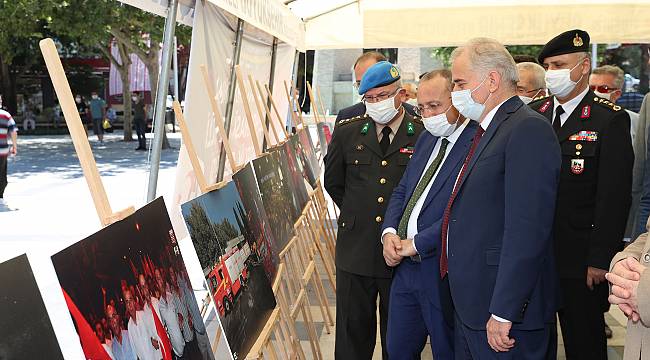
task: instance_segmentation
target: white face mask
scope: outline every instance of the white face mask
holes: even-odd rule
[[[531,97],[524,96],[520,95],[519,97],[522,101],[523,102],[525,103],[523,104],[530,104],[528,103],[532,102],[533,98]]]
[[[485,109],[485,102],[489,101],[490,94],[483,104],[477,102],[472,98],[471,94],[475,91],[481,87],[487,78],[487,76],[474,90],[468,90],[470,89],[454,91],[451,93],[452,97],[452,103],[455,108],[464,116],[472,120],[478,121],[483,113]]]
[[[596,91],[594,91],[594,93],[595,95],[600,97],[611,101],[611,97],[612,93],[603,93]]]
[[[417,99],[410,99],[406,101],[408,102],[407,103],[416,107],[417,107],[418,103],[417,105]]]
[[[98,95],[92,95],[92,97],[91,95],[92,99],[97,99],[98,97]]]
[[[375,103],[365,102],[367,115],[371,117],[373,121],[379,124],[384,125],[389,123],[398,113],[398,109],[395,108],[394,101],[395,96],[399,93],[399,89],[395,95],[387,99]]]
[[[444,137],[448,136],[452,134],[456,128],[457,121],[460,117],[460,113],[455,122],[451,124],[449,123],[446,115],[451,108],[451,104],[448,109],[444,112],[440,114],[429,117],[423,117],[422,119],[424,127],[434,136],[440,137]]]
[[[554,95],[561,97],[565,97],[573,90],[574,90],[577,84],[582,78],[585,75],[581,75],[580,79],[576,82],[572,81],[570,76],[572,71],[577,67],[582,64],[582,60],[571,69],[547,70],[545,76],[545,81],[550,92]]]

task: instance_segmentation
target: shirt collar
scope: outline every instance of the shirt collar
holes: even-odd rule
[[[480,123],[480,126],[484,129],[482,130],[487,131],[488,128],[495,115],[498,110],[506,101],[510,99],[511,98],[508,98],[500,103],[491,110]]]
[[[463,132],[470,120],[466,118],[459,127],[455,129],[453,133],[447,137],[443,137],[449,141],[449,143],[453,144],[457,141],[461,134]]]
[[[562,106],[565,113],[565,114],[570,115],[576,108],[582,100],[586,95],[589,90],[589,87],[588,87],[584,90],[577,96],[563,104],[560,104],[556,97],[552,97],[554,98],[554,113],[558,106]]]
[[[396,135],[400,127],[405,115],[406,111],[402,109],[401,113],[402,112],[400,116],[392,123],[391,123],[389,127],[390,127],[393,135]],[[386,125],[375,123],[376,128],[377,136],[379,136]]]

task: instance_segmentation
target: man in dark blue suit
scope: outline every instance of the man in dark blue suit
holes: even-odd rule
[[[384,247],[384,257],[387,264],[394,267],[390,296],[387,336],[387,348],[390,360],[419,359],[429,335],[434,359],[453,359],[453,311],[450,301],[447,281],[442,282],[439,277],[439,248],[443,213],[464,160],[467,154],[478,124],[461,116],[451,103],[452,78],[450,70],[434,70],[420,80],[417,98],[418,108],[427,132],[423,132],[415,146],[413,155],[400,182],[393,192],[382,228],[382,240]]]
[[[451,101],[461,114],[480,122],[446,208],[442,223],[440,277],[448,277],[455,314],[455,345],[456,359],[543,359],[556,356],[549,350],[557,305],[557,278],[552,249],[552,228],[561,161],[560,150],[554,131],[548,121],[525,105],[516,95],[517,71],[514,61],[502,44],[490,39],[481,38],[472,40],[452,53],[452,73],[455,86]]]
[[[354,86],[356,91],[359,87],[363,76],[369,67],[381,61],[387,61],[387,58],[382,54],[376,51],[368,51],[358,57],[353,67],[353,70],[355,78]],[[366,112],[366,108],[364,102],[360,102],[342,109],[340,109],[335,120],[335,125],[341,120],[348,119],[364,115]],[[415,111],[413,106],[405,102],[403,105],[404,109],[411,115],[418,116]]]

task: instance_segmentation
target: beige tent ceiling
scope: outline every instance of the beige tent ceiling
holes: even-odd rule
[[[514,0],[288,0],[265,0],[276,8],[278,2],[289,8],[296,18],[293,24],[299,24],[298,28],[289,31],[304,31],[304,43],[291,44],[301,49],[317,49],[451,46],[460,44],[473,37],[482,36],[492,37],[506,44],[542,44],[560,32],[579,27],[589,32],[593,43],[650,43],[650,0],[547,0],[542,3]],[[166,6],[167,0],[119,0],[161,15],[160,8]],[[184,7],[191,7],[196,0],[180,0]],[[218,5],[221,0],[208,0]]]

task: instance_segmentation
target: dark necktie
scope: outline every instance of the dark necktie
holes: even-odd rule
[[[444,212],[441,233],[441,238],[442,242],[440,260],[440,273],[441,279],[448,273],[447,244],[447,239],[451,208],[459,190],[459,185],[464,177],[468,165],[471,160],[485,130],[479,125],[468,154],[464,162],[459,175],[454,186],[454,188]]]
[[[416,204],[424,192],[424,191],[442,162],[449,142],[447,139],[443,139],[438,153],[425,172],[423,176],[419,181],[414,191],[409,200],[399,223],[397,234],[401,239],[405,239],[406,237],[409,219]]]
[[[555,113],[555,117],[552,125],[554,130],[555,130],[556,134],[559,133],[561,127],[561,123],[560,116],[565,113],[565,112],[561,105],[557,107]]]
[[[390,144],[390,138],[389,136],[391,132],[391,128],[389,126],[385,126],[382,130],[381,132],[382,134],[382,138],[379,144],[383,154],[387,154],[386,153]]]

